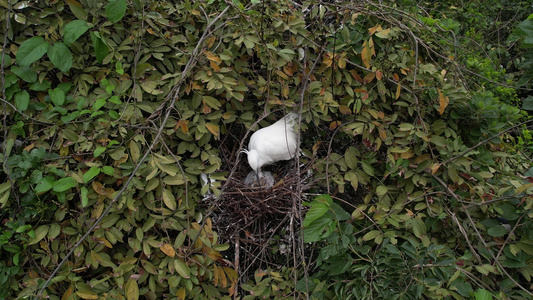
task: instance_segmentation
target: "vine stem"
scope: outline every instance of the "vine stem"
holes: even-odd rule
[[[167,98],[167,101],[171,99],[171,100],[164,118],[160,127],[153,141],[148,149],[138,163],[126,182],[124,184],[122,188],[101,215],[73,247],[58,265],[38,292],[37,297],[40,298],[44,290],[62,266],[69,258],[77,247],[84,241],[108,213],[111,208],[121,196],[127,188],[142,164],[151,152],[157,143],[162,133],[164,126],[168,120],[181,89],[181,85],[185,79],[188,73],[197,62],[197,58],[200,53],[200,47],[206,39],[212,32],[208,32],[213,24],[219,20],[228,10],[231,6],[227,6],[221,13],[208,24],[203,34],[192,53],[190,59],[186,65],[179,81]]]

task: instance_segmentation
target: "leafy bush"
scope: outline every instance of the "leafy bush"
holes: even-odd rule
[[[73,297],[92,299],[100,297],[204,299],[228,299],[237,294],[247,298],[264,297],[366,298],[467,297],[482,295],[527,297],[531,278],[531,192],[528,160],[515,149],[507,129],[517,127],[525,115],[511,105],[502,103],[495,93],[467,91],[457,61],[449,59],[451,39],[440,34],[460,33],[459,21],[433,20],[420,13],[372,3],[345,3],[342,10],[332,4],[305,3],[296,10],[294,2],[177,2],[111,0],[107,2],[70,1],[18,2],[0,17],[8,29],[1,33],[4,44],[4,136],[0,196],[4,230],[0,240],[0,281],[10,287],[0,293],[4,298],[42,296],[54,299]],[[272,225],[268,218],[255,226],[269,233],[259,238],[245,228],[238,228],[233,236],[218,236],[223,226],[235,226],[215,213],[215,208],[245,200],[249,207],[270,206],[262,198],[276,191],[259,192],[238,186],[249,171],[239,154],[249,132],[291,110],[299,111],[303,155],[297,158],[297,180],[279,180],[275,187],[287,186],[287,197],[285,223]],[[253,260],[240,261],[241,242],[260,250]],[[508,220],[512,232],[503,231],[498,218]],[[256,221],[253,216],[238,212],[247,223]],[[287,244],[271,246],[273,241],[289,240]],[[270,260],[265,252],[274,253],[276,260]]]

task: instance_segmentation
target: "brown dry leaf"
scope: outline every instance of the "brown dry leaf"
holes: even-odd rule
[[[373,81],[373,80],[376,76],[376,74],[374,73],[369,73],[364,77],[363,82],[363,84],[369,83]]]
[[[441,90],[440,89],[438,90],[439,96],[439,112],[442,116],[444,112],[449,103],[449,98],[443,94]]]
[[[350,72],[354,79],[359,82],[362,83],[363,81],[363,80],[360,75],[359,76],[355,70],[351,70]]]
[[[383,74],[383,72],[379,70],[377,70],[376,73],[376,78],[381,81]]]
[[[393,80],[397,82],[399,81],[399,75],[396,73],[394,73],[393,76]]]

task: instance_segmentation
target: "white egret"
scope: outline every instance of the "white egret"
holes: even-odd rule
[[[251,136],[247,150],[242,151],[247,154],[249,164],[256,174],[257,180],[260,184],[261,167],[270,164],[283,160],[289,160],[295,157],[298,151],[297,138],[298,131],[296,127],[298,118],[298,114],[291,112],[284,117],[273,124],[257,131]]]

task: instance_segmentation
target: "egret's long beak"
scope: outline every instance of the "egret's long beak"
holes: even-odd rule
[[[257,181],[259,185],[260,189],[262,189],[261,182],[260,181],[259,172],[261,171],[256,171],[256,175]]]

